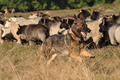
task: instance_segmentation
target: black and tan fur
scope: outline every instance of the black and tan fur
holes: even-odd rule
[[[39,61],[41,61],[41,59],[43,56],[47,58],[48,59],[47,63],[47,67],[49,65],[51,61],[52,61],[58,56],[70,56],[78,60],[78,61],[82,61],[82,58],[79,56],[80,54],[85,56],[94,57],[93,55],[92,55],[84,49],[83,42],[83,38],[86,36],[87,32],[90,32],[89,28],[87,28],[87,26],[85,22],[83,21],[81,21],[75,18],[75,21],[72,27],[68,30],[68,34],[64,35],[60,35],[60,34],[53,35],[47,38],[46,40],[43,44],[41,48],[40,59]]]

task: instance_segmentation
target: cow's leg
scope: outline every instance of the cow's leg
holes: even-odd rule
[[[42,42],[43,43],[45,41],[46,37],[45,33],[41,33],[39,36],[39,38]]]
[[[114,35],[115,31],[114,29],[112,30],[111,28],[108,33],[109,34],[110,42],[112,45],[117,45],[117,43],[115,39],[115,33]]]
[[[21,44],[21,40],[19,35],[13,37],[15,37],[16,40],[17,38],[17,44]]]
[[[5,37],[7,33],[8,35],[10,32],[10,28],[2,28],[3,34],[2,32],[2,37]]]
[[[2,34],[2,30],[0,30],[0,43],[3,43]]]
[[[101,33],[100,35],[92,37],[94,44],[95,42],[95,47],[98,48],[102,45],[99,45],[100,39],[101,39],[103,35]]]
[[[95,56],[91,54],[87,51],[84,49],[83,48],[80,52],[80,55],[85,56],[92,58],[96,57]]]
[[[17,43],[20,44],[21,44],[21,39],[17,39]]]
[[[34,43],[32,41],[28,41],[30,46]]]
[[[70,56],[75,59],[76,59],[80,62],[82,62],[82,58],[81,57],[76,55],[72,53],[70,53]]]
[[[17,35],[16,32],[12,32],[12,33],[14,37],[17,41],[17,44],[21,44],[21,40],[20,35]]]
[[[18,37],[14,37],[17,39],[17,44],[21,44],[21,40],[19,35]]]

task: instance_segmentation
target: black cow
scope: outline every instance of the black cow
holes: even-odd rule
[[[85,19],[85,20],[89,17],[91,16],[90,12],[85,9],[81,9],[77,12],[79,12],[77,16],[77,17],[81,19]]]
[[[120,32],[119,33],[120,29],[120,24],[112,21],[111,20],[110,18],[112,17],[104,17],[104,18],[101,24],[100,25],[100,31],[103,32],[104,36],[105,41],[106,40],[109,39],[110,43],[113,45],[118,45],[118,42],[120,45],[120,36],[119,38]],[[104,41],[104,43],[105,43],[105,42]]]
[[[32,25],[28,25],[20,26],[17,32],[17,35],[22,34],[26,37],[25,38],[29,43],[31,46],[31,41],[40,41],[44,42],[47,37],[49,36],[49,32],[48,28],[44,25],[40,24],[30,24]]]
[[[50,18],[42,18],[41,21],[39,23],[42,24],[48,27],[50,35],[57,34],[59,33],[62,34],[64,30],[65,31],[71,27],[74,21],[74,19],[65,18],[65,19],[58,16],[55,16]],[[61,32],[62,32],[62,33]],[[65,33],[66,34],[66,33]]]
[[[98,20],[99,18],[104,16],[104,15],[100,13],[102,12],[97,11],[93,11],[91,15],[91,19],[94,20]]]

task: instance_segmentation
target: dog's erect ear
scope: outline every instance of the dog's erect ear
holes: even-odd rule
[[[78,22],[77,21],[77,17],[74,13],[74,23]]]
[[[77,20],[77,17],[74,13],[74,19]]]

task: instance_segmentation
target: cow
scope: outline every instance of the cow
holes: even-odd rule
[[[4,27],[1,23],[0,25],[0,43],[3,43],[2,35],[3,31],[2,28]]]
[[[120,23],[120,15],[111,14],[109,15],[104,16],[108,19],[106,20],[109,21],[116,23]]]
[[[39,24],[43,24],[44,25],[49,29],[49,33],[50,35],[57,34],[58,34],[58,30],[59,32],[61,22],[60,21],[61,18],[59,17],[53,17],[49,18],[42,18],[40,22],[39,23]]]
[[[45,19],[47,18],[42,18],[40,22],[38,22],[48,27],[50,36],[55,34],[59,34],[60,33],[64,30],[69,29],[69,27],[73,24],[68,23],[70,24],[68,24],[67,20],[63,19],[62,18],[58,16],[55,16],[50,18]],[[68,21],[71,22],[71,20]],[[74,22],[74,21],[73,20],[73,22]],[[65,29],[63,29],[63,28],[64,28]]]
[[[5,37],[6,35],[11,33],[15,39],[16,39],[18,44],[21,44],[21,39],[20,38],[21,36],[16,34],[16,33],[18,29],[19,25],[12,21],[7,20],[6,22],[8,26],[5,26],[2,28],[3,32],[2,37]]]
[[[118,42],[120,45],[120,36],[119,38],[120,32],[119,33],[120,29],[120,24],[118,23],[112,22],[110,19],[110,17],[104,17],[101,24],[100,25],[100,31],[106,34],[107,35],[109,36],[105,36],[106,38],[104,39],[109,38],[111,45],[115,45],[114,46],[118,45]]]
[[[32,45],[32,41],[42,41],[42,44],[44,42],[47,37],[49,37],[49,32],[48,28],[44,25],[40,24],[33,24],[29,25],[19,26],[17,33],[16,31],[17,35],[23,34],[21,35],[24,35],[26,39],[29,43],[29,45]]]
[[[25,20],[25,18],[20,15],[20,16],[17,17],[17,16],[10,17],[9,20],[12,21],[16,21],[14,22],[21,21]]]
[[[42,17],[30,18],[18,17],[11,17],[10,16],[9,21],[13,21],[17,24],[22,25],[20,26],[25,25],[34,24],[38,24]],[[5,26],[7,27],[8,26],[6,22]]]
[[[90,21],[91,20],[90,15],[91,17],[91,13],[87,10],[91,10],[89,8],[87,9],[81,9],[77,12],[79,12],[77,16],[77,18],[80,18],[81,20]]]
[[[88,27],[91,31],[91,32],[87,34],[86,38],[83,40],[88,41],[91,37],[92,39],[92,40],[95,44],[95,48],[100,47],[102,46],[100,45],[99,44],[99,43],[102,37],[103,37],[103,33],[102,33],[99,31],[100,29],[99,25],[102,23],[102,17],[97,20],[91,21],[86,22],[86,23]],[[90,41],[90,43],[93,43],[91,41]],[[87,44],[88,46],[88,43]],[[91,44],[90,44],[90,45],[91,45]]]
[[[97,20],[101,17],[105,17],[104,16],[100,11],[96,11],[94,10],[91,15],[91,19],[93,20]]]
[[[37,18],[39,16],[39,12],[34,12],[36,13],[31,13],[28,18]]]

